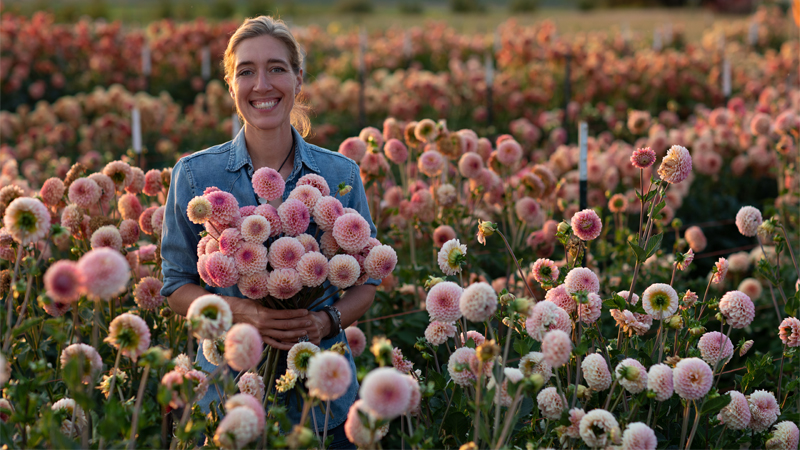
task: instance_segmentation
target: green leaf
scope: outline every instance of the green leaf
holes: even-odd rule
[[[527,339],[516,339],[513,344],[513,349],[516,351],[518,355],[523,356],[527,355],[530,351],[532,346],[532,342]]]
[[[20,326],[15,328],[12,333],[13,337],[19,336],[27,331],[31,328],[35,326],[44,321],[45,317],[41,315],[41,317],[30,318],[24,321]]]
[[[664,234],[660,233],[651,237],[646,246],[644,259],[648,258],[657,252],[660,247]]]
[[[583,341],[577,346],[573,349],[573,353],[577,355],[583,355],[588,351],[589,343],[588,341]]]
[[[785,311],[787,315],[792,317],[796,317],[799,309],[800,309],[800,291],[796,291],[793,297],[787,298],[787,302],[785,306]]]
[[[728,405],[731,401],[731,396],[727,393],[713,399],[709,399],[704,402],[700,415],[702,416],[716,414],[723,408]]]
[[[661,202],[655,205],[652,212],[651,217],[656,217],[660,212],[666,205],[665,199],[661,201]]]
[[[636,258],[638,262],[642,262],[646,259],[645,254],[645,250],[643,249],[632,241],[627,241],[629,246],[634,250],[636,257]]]

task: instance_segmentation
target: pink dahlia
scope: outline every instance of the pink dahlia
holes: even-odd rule
[[[589,292],[586,303],[578,304],[578,316],[580,321],[587,324],[591,324],[595,322],[600,318],[602,310],[602,300],[598,294]]]
[[[92,380],[102,369],[102,360],[96,349],[92,346],[80,343],[68,345],[63,351],[60,356],[60,362],[62,369],[72,360],[76,358],[83,358],[82,369],[83,374],[82,379],[83,384],[89,384]]]
[[[796,347],[800,346],[800,320],[794,317],[788,317],[783,319],[779,326],[779,336],[784,345],[791,347]]]
[[[566,403],[555,387],[549,387],[541,390],[537,395],[537,404],[542,416],[550,420],[558,420],[561,416],[562,411],[566,408]]]
[[[657,448],[658,440],[653,430],[645,424],[641,422],[629,423],[622,436],[622,450],[654,450]]]
[[[135,287],[133,294],[135,301],[139,307],[145,310],[153,311],[159,308],[163,303],[165,298],[160,293],[163,283],[156,278],[150,277],[143,277]]]
[[[43,280],[46,293],[53,301],[67,304],[72,304],[80,298],[82,291],[80,272],[75,262],[67,260],[60,260],[51,265],[46,272]]]
[[[87,209],[96,204],[97,204],[101,197],[102,193],[100,186],[95,181],[88,178],[80,178],[72,182],[73,183],[69,186],[68,195],[69,201],[81,208]]]
[[[739,285],[737,289],[752,299],[759,299],[763,292],[763,288],[760,282],[754,278],[750,277],[744,279]]]
[[[773,393],[765,390],[755,390],[748,398],[749,407],[751,415],[751,420],[749,426],[754,432],[761,432],[767,430],[777,419],[780,414],[780,408]]]
[[[135,167],[131,167],[132,171],[131,183],[125,187],[125,192],[132,194],[139,194],[144,187],[145,181],[145,175],[141,168]]]
[[[209,220],[224,227],[231,223],[238,213],[239,205],[235,197],[230,193],[218,190],[205,194],[205,198],[211,203],[211,213]]]
[[[242,394],[248,395],[260,402],[263,398],[265,393],[265,386],[263,381],[263,377],[256,373],[248,372],[242,375],[239,379],[237,386],[239,390]],[[231,401],[238,396],[234,395],[229,401]],[[263,412],[263,408],[259,408],[262,412]]]
[[[268,220],[270,224],[270,237],[274,237],[277,236],[283,232],[282,227],[281,219],[278,213],[276,208],[269,204],[261,204],[254,210],[254,214],[260,215]]]
[[[776,425],[771,437],[766,443],[766,449],[795,450],[798,448],[798,443],[800,440],[800,430],[795,422],[788,421],[782,421]]]
[[[546,333],[542,342],[541,349],[546,362],[552,367],[557,368],[565,364],[569,361],[572,347],[572,343],[568,334],[561,330],[553,330]]]
[[[242,294],[251,299],[260,299],[268,296],[269,294],[268,286],[269,280],[269,274],[265,269],[264,271],[249,275],[240,277],[237,286]]]
[[[533,308],[526,321],[526,331],[533,339],[541,342],[546,333],[554,329],[558,329],[568,333],[572,332],[572,322],[567,312],[552,302],[546,300],[537,303]]]
[[[307,208],[309,212],[314,210],[314,208],[317,202],[322,196],[321,192],[316,187],[309,185],[297,185],[295,189],[293,189],[287,198],[287,200],[292,199],[301,201]]]
[[[596,239],[600,234],[602,230],[602,223],[599,217],[595,211],[591,209],[586,209],[573,214],[571,221],[572,232],[579,238],[585,241],[590,241]]]
[[[413,368],[413,363],[409,361],[404,357],[400,348],[394,347],[392,353],[392,366],[397,370],[404,374],[408,374]]]
[[[317,224],[321,230],[326,231],[332,230],[337,219],[344,214],[344,208],[341,203],[336,197],[326,196],[318,200],[313,210],[313,216]]]
[[[238,271],[241,276],[251,275],[266,270],[267,266],[267,249],[263,245],[250,242],[243,242],[236,251],[234,257]]]
[[[226,408],[227,412],[225,416],[219,423],[213,437],[214,444],[223,449],[235,449],[244,448],[248,444],[260,436],[263,427],[259,428],[258,418],[249,407],[238,406],[230,409]]]
[[[203,224],[213,218],[213,207],[211,202],[204,196],[197,196],[190,200],[187,206],[187,215],[190,221],[196,224]]]
[[[534,278],[540,283],[546,284],[554,282],[558,279],[559,270],[554,261],[547,259],[540,258],[533,263],[532,270]]]
[[[127,219],[122,221],[119,226],[119,232],[122,242],[123,246],[130,246],[136,243],[139,239],[140,231],[138,223],[134,220]]]
[[[634,313],[628,310],[609,309],[610,314],[614,318],[617,325],[621,330],[629,336],[632,336],[634,333],[640,336],[647,332],[651,325],[639,321]]]
[[[285,182],[280,174],[274,169],[268,167],[264,167],[255,171],[252,177],[252,182],[253,188],[258,196],[268,201],[272,201],[282,196],[285,188]]]
[[[130,268],[126,259],[118,251],[108,248],[98,248],[90,251],[82,256],[78,262],[77,267],[83,288],[90,298],[102,300],[108,300],[125,291],[130,277]]]
[[[288,199],[279,206],[277,210],[280,218],[283,232],[289,236],[296,236],[304,232],[308,228],[310,221],[310,215],[308,207],[304,203],[299,200],[293,199]]]
[[[733,354],[733,345],[729,338],[717,331],[704,333],[698,343],[698,349],[700,350],[703,360],[713,367],[720,363],[725,364]]]
[[[251,243],[262,244],[270,237],[271,231],[271,224],[266,218],[260,215],[254,214],[244,218],[241,226],[240,233],[244,240]]]
[[[581,362],[581,368],[583,376],[587,383],[588,387],[595,391],[601,391],[606,389],[610,386],[612,379],[608,366],[604,357],[597,353],[591,353]]]
[[[301,243],[295,238],[291,237],[281,237],[270,245],[269,254],[269,264],[275,269],[295,268],[299,262],[301,258],[305,253],[305,249]]]
[[[432,345],[440,345],[446,342],[448,338],[453,338],[456,332],[456,328],[453,324],[434,320],[429,324],[424,333],[426,340]]]
[[[113,161],[108,163],[103,170],[103,174],[109,177],[114,183],[116,191],[123,192],[126,187],[130,185],[133,180],[133,173],[130,165],[122,161]]]
[[[573,408],[569,410],[569,416],[570,426],[562,426],[562,428],[564,435],[570,438],[576,439],[580,439],[580,422],[585,415],[585,411],[580,408]]]
[[[323,401],[329,401],[338,399],[347,392],[352,380],[352,373],[348,359],[336,352],[330,351],[322,351],[310,358],[307,373],[308,380],[306,384],[310,395]]]
[[[321,285],[327,279],[328,273],[328,261],[325,256],[318,252],[306,252],[300,259],[296,267],[296,269],[300,277],[303,286],[314,287]]]
[[[115,183],[111,178],[104,174],[100,173],[92,173],[88,178],[96,182],[101,190],[100,202],[104,204],[110,203],[115,196],[116,187]]]
[[[324,177],[314,174],[306,174],[300,178],[297,182],[297,186],[301,186],[306,185],[314,187],[319,190],[322,196],[330,196],[330,189],[328,184]]]
[[[646,289],[642,296],[642,306],[651,318],[658,320],[662,320],[671,316],[676,312],[679,305],[679,299],[676,291],[670,285],[662,283],[655,283]]]
[[[497,308],[497,295],[493,288],[488,283],[482,282],[478,282],[467,287],[461,294],[459,305],[461,313],[465,318],[473,322],[483,322],[491,318]]]
[[[465,178],[472,179],[478,177],[481,171],[484,167],[483,159],[477,153],[471,152],[467,152],[462,155],[458,164],[459,171]]]
[[[512,139],[508,139],[499,143],[496,150],[497,160],[505,166],[511,166],[519,161],[522,157],[522,148],[519,143]]]
[[[635,150],[631,155],[630,160],[633,166],[639,169],[646,169],[653,165],[656,159],[656,153],[651,148],[648,147],[644,148],[639,148]]]
[[[646,368],[639,362],[635,359],[631,358],[626,358],[617,365],[615,369],[615,375],[619,382],[626,390],[632,394],[637,394],[643,391],[647,386],[647,382],[648,374]]]
[[[730,403],[721,410],[717,417],[720,422],[725,425],[734,430],[742,430],[747,428],[751,420],[751,414],[747,398],[740,392],[733,390],[726,392],[731,398]]]
[[[242,393],[231,396],[225,403],[225,410],[230,411],[236,408],[242,407],[250,409],[257,420],[257,429],[262,431],[265,424],[265,411],[260,400],[263,396],[263,380],[261,388],[262,392],[260,396],[256,396],[248,393]],[[243,384],[241,380],[246,379],[244,375],[249,375],[248,379],[262,379],[256,374],[249,372],[242,375],[239,383],[240,387]]]
[[[350,442],[359,447],[368,448],[381,439],[388,433],[390,427],[388,423],[376,428],[376,419],[373,412],[365,405],[363,400],[359,399],[352,404],[348,413],[346,421],[344,425],[345,434]],[[371,423],[366,424],[362,423],[362,417],[367,417]]]
[[[673,379],[674,391],[682,398],[686,400],[698,400],[707,394],[711,387],[713,379],[713,374],[710,366],[704,360],[697,358],[686,358],[679,361],[676,365],[673,371]]]
[[[441,153],[435,150],[428,150],[420,155],[417,162],[419,171],[427,176],[432,178],[440,175],[443,169],[445,160]]]
[[[263,348],[263,344],[261,336],[259,332],[254,326],[244,323],[239,323],[230,328],[227,333],[225,341],[225,360],[233,369],[239,371],[248,370],[256,365],[261,359]]]
[[[153,213],[151,219],[151,227],[153,234],[157,235],[161,235],[163,230],[163,222],[165,214],[165,206],[159,206]]]
[[[663,159],[658,171],[659,176],[665,181],[671,184],[679,183],[685,180],[689,175],[692,169],[692,160],[690,152],[686,148],[679,145],[673,145],[667,152],[666,156]]]
[[[40,196],[45,205],[56,208],[62,199],[66,189],[62,180],[58,178],[54,177],[48,179],[44,182],[40,191]]]
[[[231,327],[232,321],[232,313],[229,304],[220,296],[213,294],[208,294],[196,298],[189,306],[186,316],[187,320],[191,326],[192,333],[199,338],[212,340],[218,338]]]
[[[570,315],[576,308],[576,303],[574,299],[567,291],[566,286],[562,284],[548,291],[545,296],[545,300],[551,301],[564,310]]]
[[[369,408],[378,418],[390,420],[407,412],[411,398],[411,389],[401,372],[393,368],[378,368],[368,373],[363,379],[359,392],[359,396],[364,402],[365,406]]]
[[[311,358],[319,353],[321,349],[311,342],[302,342],[292,346],[287,355],[287,368],[297,374],[298,377],[302,378],[306,377],[309,364]]]
[[[112,225],[107,225],[99,228],[91,235],[91,245],[92,249],[104,248],[105,247],[113,249],[119,252],[122,250],[122,238],[117,228]]]
[[[748,296],[742,292],[734,290],[728,292],[720,299],[719,306],[720,311],[723,315],[728,323],[734,328],[739,329],[746,327],[753,321],[755,314],[754,304]]]
[[[138,316],[128,313],[123,313],[115,318],[109,325],[109,335],[104,340],[119,350],[124,355],[135,361],[143,353],[147,350],[150,344],[150,332],[148,326],[145,321]]]
[[[684,234],[684,237],[690,246],[693,251],[697,253],[702,252],[706,248],[707,244],[707,240],[701,228],[696,226],[692,226],[687,228]]]
[[[530,197],[524,197],[515,202],[515,210],[518,218],[523,222],[530,226],[533,226],[538,223],[540,224],[543,218],[543,212],[538,202]]]
[[[340,144],[338,151],[343,155],[351,159],[358,164],[367,152],[367,146],[365,142],[357,137],[348,138]]]
[[[70,205],[66,206],[63,210],[61,216],[61,225],[69,230],[71,235],[75,237],[80,237],[81,228],[83,219],[83,214],[76,205]]]
[[[142,191],[145,195],[152,196],[156,196],[162,191],[163,185],[161,175],[161,171],[156,169],[152,169],[145,173],[144,178],[144,185]]]
[[[580,422],[579,428],[581,437],[588,446],[593,448],[602,447],[612,443],[614,435],[619,436],[619,425],[617,421],[611,413],[603,409],[594,409],[584,415]]]
[[[117,204],[117,208],[123,219],[139,220],[138,219],[144,209],[136,195],[126,193],[119,198]]]
[[[477,331],[473,330],[469,330],[466,334],[466,342],[463,335],[460,336],[460,340],[463,345],[467,345],[467,341],[472,340],[476,348],[485,343],[486,339],[484,335]]]
[[[397,255],[394,249],[387,245],[380,245],[372,248],[370,251],[364,262],[364,268],[368,276],[375,279],[383,279],[390,275],[394,269],[397,263]]]
[[[349,346],[352,353],[353,357],[357,357],[361,355],[364,351],[366,347],[366,337],[363,332],[356,326],[350,326],[345,329],[345,333],[347,340]]]
[[[449,373],[452,380],[459,386],[468,386],[478,379],[471,369],[472,361],[477,358],[475,349],[467,347],[462,347],[455,350],[451,355],[447,364]]]
[[[394,163],[400,165],[406,162],[408,155],[408,150],[405,144],[401,141],[397,139],[389,139],[386,143],[384,147],[384,151],[388,159]]]
[[[283,269],[277,269],[270,273],[268,284],[268,289],[271,296],[280,299],[287,299],[292,297],[295,295],[302,289],[303,285],[300,276],[296,270],[289,268],[285,268]]]
[[[326,257],[331,258],[339,252],[340,248],[336,242],[335,238],[333,236],[332,232],[328,231],[323,233],[320,239],[320,250]]]
[[[139,218],[139,226],[142,232],[149,235],[153,235],[154,233],[152,222],[152,218],[156,211],[160,207],[152,206],[145,209],[142,213]]]
[[[220,252],[215,252],[206,256],[204,267],[208,277],[203,277],[203,279],[210,284],[223,288],[232,286],[238,283],[239,273],[236,267],[236,263],[234,258],[226,256]]]
[[[441,225],[435,229],[433,235],[433,241],[435,246],[441,249],[445,243],[456,238],[456,234],[453,228],[448,225]]]
[[[358,213],[346,213],[341,216],[335,221],[332,232],[338,246],[350,253],[356,253],[366,246],[369,240],[371,230],[368,222]]]
[[[334,286],[344,289],[353,285],[359,277],[361,273],[361,269],[359,263],[353,256],[340,254],[332,257],[328,263],[328,278]]]
[[[540,374],[543,378],[545,382],[551,378],[553,374],[552,372],[552,368],[544,358],[543,352],[529,352],[520,359],[519,368],[525,376],[530,376],[534,374]]]
[[[596,274],[591,269],[580,267],[572,269],[567,275],[564,284],[567,293],[573,295],[579,292],[594,293],[599,293],[599,280]]]
[[[762,223],[762,216],[759,210],[751,206],[743,206],[738,212],[736,216],[736,226],[741,234],[748,237],[753,237],[756,235],[758,228]]]
[[[672,397],[674,391],[673,380],[673,371],[667,364],[656,364],[651,366],[647,377],[647,389],[654,392],[656,395],[655,399],[658,401],[665,401],[671,397]]]
[[[46,206],[39,200],[28,197],[20,197],[15,199],[6,207],[3,221],[6,230],[16,242],[24,246],[34,243],[45,237],[50,230],[51,218]]]
[[[295,238],[303,245],[306,252],[319,252],[319,245],[314,237],[306,233],[302,233]]]

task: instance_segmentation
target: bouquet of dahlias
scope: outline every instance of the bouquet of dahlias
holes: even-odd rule
[[[310,173],[301,178],[286,200],[277,209],[268,203],[240,208],[235,196],[212,186],[189,202],[186,214],[192,222],[204,225],[206,231],[198,244],[198,273],[208,285],[221,288],[237,285],[243,295],[274,309],[314,309],[340,290],[363,284],[369,278],[382,279],[392,272],[397,262],[397,256],[393,248],[371,237],[369,222],[353,209],[344,207],[331,191],[324,177]],[[266,202],[281,198],[286,183],[278,172],[270,168],[261,168],[254,173],[252,182],[255,193]],[[338,290],[324,298],[319,298],[327,289],[326,280]],[[316,225],[316,232],[309,230],[312,217]]]

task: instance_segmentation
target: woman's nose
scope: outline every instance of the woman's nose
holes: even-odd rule
[[[254,90],[261,91],[269,91],[272,87],[269,77],[268,73],[263,71],[259,71],[257,77],[257,83]]]

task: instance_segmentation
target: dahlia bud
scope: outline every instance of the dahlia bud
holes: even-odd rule
[[[424,288],[427,290],[444,281],[445,281],[444,278],[436,277],[430,275],[424,284]]]
[[[493,359],[500,354],[500,347],[496,344],[495,340],[487,340],[476,348],[476,353],[478,358],[481,362],[485,363]]]
[[[583,401],[587,401],[591,399],[592,391],[585,386],[581,384],[578,385],[577,394],[577,398]]]
[[[637,380],[639,376],[639,370],[637,367],[629,365],[619,367],[618,372],[622,378],[631,381]]]
[[[715,315],[716,320],[717,320],[722,323],[725,324],[725,317],[721,314],[723,313],[719,312]]]
[[[683,328],[683,320],[681,316],[679,315],[674,315],[669,319],[668,324],[668,326],[674,329],[679,329]]]
[[[338,193],[339,196],[343,196],[350,192],[352,190],[352,186],[346,184],[346,183],[343,182],[338,185],[337,189]]]
[[[474,441],[470,441],[462,445],[459,449],[460,450],[478,450],[478,448]]]
[[[343,356],[347,356],[346,355],[348,351],[347,347],[344,342],[337,342],[337,343],[331,346],[330,351],[332,351],[338,353]]]
[[[671,223],[671,227],[675,229],[680,229],[683,225],[682,219],[676,218],[674,219],[673,219]]]
[[[567,233],[571,228],[570,224],[569,224],[565,222],[562,222],[558,224],[557,228],[557,232],[562,233]]]
[[[167,305],[160,310],[160,313],[159,313],[162,318],[168,318],[172,316],[173,312]]]
[[[486,244],[486,237],[491,236],[497,230],[497,226],[493,223],[488,221],[480,221],[478,228],[477,238],[478,242],[484,245]]]
[[[543,375],[538,373],[534,373],[534,374],[527,378],[534,392],[538,392],[544,386],[545,382]]]
[[[499,302],[504,305],[509,303],[516,299],[515,295],[509,292],[508,292],[504,289],[502,294],[499,297]]]
[[[772,218],[764,221],[759,225],[757,229],[757,233],[760,238],[764,240],[768,240],[775,232],[775,223]]]
[[[700,336],[705,333],[706,329],[706,328],[701,326],[699,327],[690,328],[689,333],[696,337]]]
[[[532,305],[528,298],[515,298],[509,305],[509,310],[523,315],[527,315]]]
[[[393,352],[393,347],[390,340],[389,340],[384,337],[374,337],[370,351],[375,357],[380,367],[382,367],[391,365]]]
[[[646,391],[646,395],[648,399],[655,399],[657,395],[658,394],[654,391],[649,389]]]
[[[291,433],[286,436],[286,442],[289,448],[294,450],[304,448],[311,448],[315,443],[315,433],[308,428],[299,425],[295,425]]]
[[[753,340],[746,340],[741,346],[739,350],[739,354],[742,358],[749,350],[752,346],[754,342]]]

